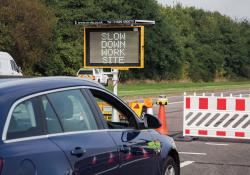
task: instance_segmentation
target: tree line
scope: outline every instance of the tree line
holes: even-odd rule
[[[75,75],[77,70],[83,65],[83,26],[78,25],[74,25],[74,21],[90,20],[117,19],[141,19],[156,20],[156,25],[145,28],[145,69],[132,69],[128,71],[123,71],[121,77],[125,80],[132,79],[175,80],[212,81],[219,79],[229,79],[250,78],[250,23],[245,19],[232,19],[217,12],[210,12],[192,7],[183,7],[179,4],[173,7],[159,5],[156,0],[144,0],[138,1],[120,0],[21,0],[0,0],[0,50],[9,52],[21,67],[26,75]]]

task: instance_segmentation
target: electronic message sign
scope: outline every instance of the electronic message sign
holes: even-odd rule
[[[144,26],[127,26],[125,27],[116,27],[118,28],[113,27],[89,28],[85,28],[84,35],[84,67],[89,68],[115,68],[119,69],[130,68],[144,68]]]

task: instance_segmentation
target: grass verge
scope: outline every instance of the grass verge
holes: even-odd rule
[[[206,92],[210,91],[209,92],[221,90],[230,90],[243,89],[250,88],[250,81],[236,81],[232,82],[220,82],[198,83],[165,83],[167,82],[161,83],[145,83],[123,84],[119,84],[118,87],[118,95],[121,97],[125,98],[129,98],[148,97],[157,96],[161,94],[179,94],[185,92],[201,92],[199,91]],[[112,90],[112,87],[108,87],[109,90]]]

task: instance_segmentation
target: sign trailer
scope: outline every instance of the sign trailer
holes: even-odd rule
[[[144,68],[144,25],[154,25],[156,21],[144,20],[113,20],[109,21],[93,21],[75,22],[76,25],[84,25],[84,68],[111,68],[113,76],[113,93],[117,96],[118,88],[118,83],[119,79],[118,76],[119,70],[127,70],[131,68]],[[112,121],[119,121],[119,117],[116,110],[113,110],[112,117]]]

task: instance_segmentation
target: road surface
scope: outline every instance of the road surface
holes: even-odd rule
[[[219,139],[198,138],[198,139],[190,142],[176,141],[177,148],[180,154],[181,164],[181,175],[250,175],[250,141],[245,140],[223,139]],[[183,115],[183,96],[175,96],[171,97],[168,97],[169,103],[166,108],[167,123],[169,130],[169,134],[173,136],[177,135],[182,133]],[[250,90],[238,90],[236,91],[230,91],[224,92],[224,95],[229,96],[231,92],[235,96],[242,94],[249,96]],[[157,115],[158,108],[155,104],[154,109],[155,114]],[[222,93],[220,92],[214,94],[219,95]]]

